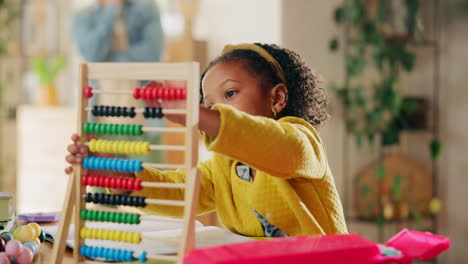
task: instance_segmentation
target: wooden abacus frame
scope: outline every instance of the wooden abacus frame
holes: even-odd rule
[[[78,124],[77,128],[81,143],[85,143],[87,136],[82,127],[88,121],[88,113],[85,108],[88,107],[88,99],[83,94],[88,85],[89,80],[186,80],[186,95],[185,156],[186,180],[185,185],[184,218],[178,254],[174,256],[170,255],[154,255],[151,259],[172,260],[178,263],[183,263],[184,256],[195,247],[195,234],[194,227],[196,211],[198,200],[200,175],[198,175],[196,167],[198,160],[198,129],[199,95],[198,91],[199,79],[199,65],[196,61],[187,63],[85,63],[81,65],[81,80],[79,98]],[[72,214],[74,214],[75,232],[73,257],[74,263],[86,263],[85,257],[80,256],[80,246],[84,244],[84,239],[80,237],[80,231],[84,226],[84,221],[80,217],[81,210],[86,208],[83,196],[87,187],[82,185],[81,179],[87,172],[81,165],[73,165],[73,173],[70,177],[68,185],[58,232],[52,254],[52,263],[57,264],[62,262],[67,236]],[[165,128],[160,132],[180,132],[180,128]],[[162,184],[159,188],[166,188]]]

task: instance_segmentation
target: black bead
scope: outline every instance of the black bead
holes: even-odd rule
[[[156,117],[159,118],[163,118],[164,114],[163,115],[162,108],[160,107],[158,107],[156,113]]]
[[[93,116],[97,116],[98,114],[98,107],[97,106],[93,106],[92,111],[91,112]]]
[[[120,106],[116,108],[116,116],[122,116],[122,106],[121,108]]]
[[[135,107],[130,107],[129,117],[130,116],[132,118],[134,118],[136,116]]]
[[[93,201],[92,197],[92,193],[88,193],[86,194],[84,199],[86,200],[84,201],[88,203]]]
[[[150,113],[149,109],[151,109],[149,107],[145,107],[144,109],[144,113],[143,114],[144,118],[149,118],[150,117]]]
[[[138,206],[141,207],[145,207],[146,205],[145,197],[138,197]]]

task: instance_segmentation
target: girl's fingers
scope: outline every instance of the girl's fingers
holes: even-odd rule
[[[78,146],[75,144],[71,144],[69,145],[68,145],[67,149],[70,154],[77,154],[77,153],[79,150]]]
[[[71,138],[74,143],[76,143],[80,140],[80,136],[79,138],[78,133],[77,135],[76,133],[72,135]]]
[[[82,161],[82,157],[73,155],[67,155],[65,159],[69,164],[80,164]]]
[[[72,173],[73,171],[73,170],[72,166],[68,166],[70,167],[65,168],[65,173],[68,174]]]

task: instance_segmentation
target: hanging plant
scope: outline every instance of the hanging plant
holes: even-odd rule
[[[406,32],[404,36],[391,29],[389,8],[392,4],[392,0],[378,0],[372,1],[356,0],[344,1],[346,2],[335,10],[334,15],[335,22],[339,25],[348,26],[347,30],[351,36],[351,40],[347,42],[348,50],[345,60],[348,78],[344,84],[340,86],[336,85],[332,87],[348,113],[347,132],[353,135],[358,146],[362,144],[364,138],[370,143],[374,143],[375,136],[380,135],[380,143],[383,147],[394,145],[399,143],[401,132],[409,126],[406,117],[421,107],[416,100],[405,100],[398,87],[400,69],[410,73],[414,68],[416,61],[416,55],[408,49],[408,42],[413,40],[416,29],[419,6],[419,0],[404,0],[407,15],[403,23],[406,27]],[[372,67],[377,71],[376,80],[371,89],[365,87],[359,81],[364,72]],[[330,42],[329,47],[331,51],[337,51],[341,47],[338,38],[333,38]]]

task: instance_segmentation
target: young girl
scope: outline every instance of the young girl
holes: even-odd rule
[[[205,214],[216,210],[223,225],[233,232],[247,236],[266,237],[343,233],[347,232],[341,204],[327,160],[323,144],[315,128],[323,124],[328,117],[325,109],[327,102],[326,94],[309,68],[295,52],[275,46],[277,45],[253,44],[227,45],[222,55],[211,62],[202,74],[201,83],[201,99],[199,127],[204,133],[206,147],[214,153],[212,160],[197,164],[201,180],[198,214]],[[136,177],[145,181],[182,183],[185,179],[185,170],[165,171],[146,169],[140,173],[135,173]],[[131,194],[150,198],[182,200],[184,196],[182,190],[164,189],[156,190],[144,189]],[[165,216],[182,217],[182,208],[154,205],[150,205],[146,208],[152,213]],[[74,144],[69,146],[70,155],[66,157],[69,163],[81,163],[80,153],[86,153],[86,147],[76,145],[78,137],[73,135]],[[171,120],[183,125],[185,120],[180,116],[165,116]]]

